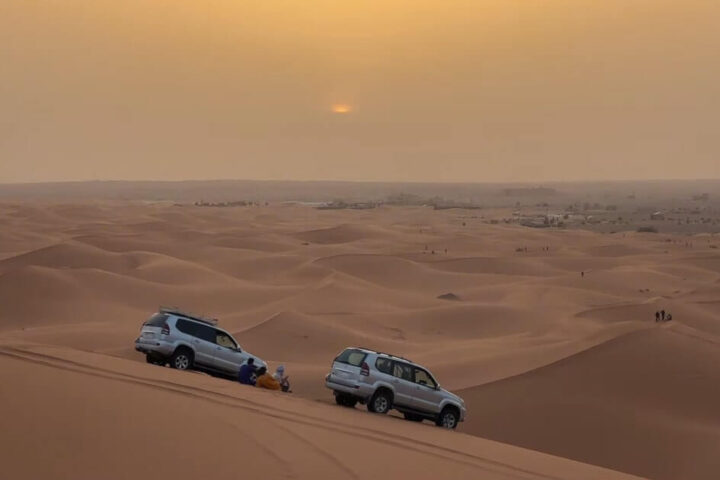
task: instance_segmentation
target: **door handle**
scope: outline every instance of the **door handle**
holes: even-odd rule
[[[398,382],[399,384],[399,380],[398,379],[394,379],[392,382],[397,384]]]
[[[198,344],[199,342],[199,340],[195,339],[194,338],[193,343],[194,343]]]
[[[221,348],[222,347],[218,346],[217,345],[216,350],[221,350]]]

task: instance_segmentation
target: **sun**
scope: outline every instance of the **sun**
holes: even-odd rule
[[[342,114],[346,114],[351,112],[352,111],[352,107],[350,105],[346,104],[333,104],[331,108],[331,109],[333,113]]]

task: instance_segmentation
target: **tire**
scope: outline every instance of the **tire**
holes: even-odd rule
[[[455,429],[457,426],[459,418],[459,413],[456,408],[451,407],[447,407],[442,410],[436,421],[436,425],[444,428],[451,429]]]
[[[153,365],[164,366],[166,362],[165,359],[154,356],[150,354],[146,354],[146,362]]]
[[[368,403],[367,407],[370,412],[381,414],[387,414],[391,410],[392,406],[392,399],[391,395],[388,391],[380,389],[382,390],[377,390]]]
[[[349,395],[337,393],[335,397],[335,400],[338,405],[350,408],[354,408],[358,401],[356,398]]]
[[[187,370],[192,369],[193,365],[193,353],[189,349],[181,347],[177,349],[171,358],[170,362],[170,366],[175,369],[180,370]]]
[[[418,422],[422,422],[423,418],[422,416],[416,414],[408,413],[404,413],[404,418],[409,421]]]

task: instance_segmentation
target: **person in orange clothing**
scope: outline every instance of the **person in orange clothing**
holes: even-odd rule
[[[262,367],[258,370],[257,374],[256,387],[263,388],[273,390],[281,390],[281,386],[279,382],[271,375],[267,373],[266,367]]]

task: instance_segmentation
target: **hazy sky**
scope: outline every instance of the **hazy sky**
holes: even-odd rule
[[[530,181],[592,179],[720,177],[720,0],[52,0],[0,0],[0,182],[102,179],[323,179],[425,181]]]

